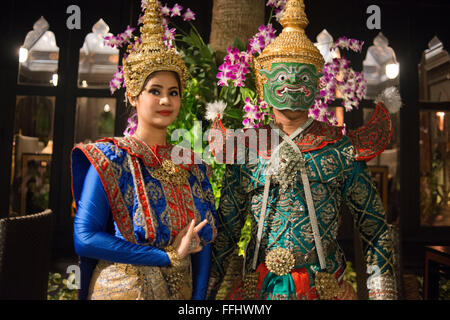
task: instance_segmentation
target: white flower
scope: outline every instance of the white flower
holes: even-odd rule
[[[171,12],[171,17],[177,16],[181,16],[181,12],[183,9],[184,8],[180,5],[176,3],[172,9]]]
[[[184,21],[188,21],[195,20],[195,13],[193,12],[188,8],[184,14],[183,15],[183,19]]]
[[[279,0],[278,2],[277,0],[276,7],[284,9],[285,5],[286,7],[286,3],[287,1],[285,0]]]
[[[279,22],[281,19],[284,12],[284,7],[283,9],[279,9],[275,10],[275,19]]]
[[[161,14],[164,16],[169,16],[171,12],[170,8],[167,5],[167,3],[165,6],[161,8]]]
[[[220,120],[223,116],[224,110],[226,109],[227,105],[224,101],[218,100],[220,101],[215,101],[211,103],[208,103],[206,107],[206,112],[205,119],[212,121],[213,121],[219,116]]]
[[[377,105],[379,102],[383,103],[388,110],[391,114],[395,113],[399,111],[402,105],[400,93],[396,87],[388,87],[378,96],[376,97],[375,102]]]

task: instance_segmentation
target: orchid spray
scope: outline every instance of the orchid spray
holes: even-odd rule
[[[252,57],[258,56],[276,37],[276,32],[272,24],[273,19],[279,23],[286,4],[286,0],[268,0],[266,4],[271,10],[268,24],[260,26],[257,33],[249,39],[247,49],[240,51],[237,47],[229,46],[224,61],[219,67],[219,71],[217,75],[218,85],[228,92],[232,86],[239,89],[243,105],[243,127],[259,127],[273,117],[270,110],[270,106],[258,99],[255,90],[251,89],[252,85],[246,80],[252,77],[251,63]],[[337,125],[336,114],[329,109],[331,103],[338,98],[342,99],[342,103],[346,111],[350,111],[358,106],[366,91],[366,82],[362,73],[354,71],[350,66],[350,62],[344,57],[339,57],[325,64],[319,84],[319,92],[314,104],[309,110],[309,116],[317,120]],[[330,51],[345,49],[361,53],[363,42],[345,37],[341,37],[331,46]]]
[[[342,98],[342,103],[346,112],[350,111],[354,108],[358,108],[360,102],[364,97],[366,90],[366,82],[363,73],[357,72],[351,68],[349,60],[343,57],[335,58],[325,64],[323,71],[323,75],[320,79],[319,88],[319,95],[315,98],[315,104],[309,109],[309,115],[319,121],[328,122],[333,125],[337,125],[337,121],[335,113],[329,110],[330,104],[338,98]],[[362,51],[363,42],[353,39],[349,39],[345,37],[341,37],[331,46],[330,50],[335,52],[339,49],[346,49],[358,52]]]

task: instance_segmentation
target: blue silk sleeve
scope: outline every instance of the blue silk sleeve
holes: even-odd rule
[[[211,244],[207,244],[209,245],[204,246],[202,250],[198,253],[191,255],[192,260],[193,280],[193,291],[192,300],[205,300],[207,291],[211,262]]]
[[[87,173],[83,186],[80,198],[77,204],[77,213],[74,222],[74,244],[76,253],[80,256],[114,262],[139,265],[158,266],[165,266],[170,265],[170,260],[167,254],[162,250],[152,246],[145,246],[132,243],[106,232],[107,225],[111,214],[108,200],[99,176],[92,164]]]

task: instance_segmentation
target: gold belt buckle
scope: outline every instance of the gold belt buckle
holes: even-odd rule
[[[295,258],[291,251],[287,249],[283,248],[277,248],[272,250],[266,255],[265,262],[267,269],[271,272],[277,275],[285,275],[291,272],[295,265]]]

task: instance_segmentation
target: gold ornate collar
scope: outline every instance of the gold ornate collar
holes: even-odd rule
[[[170,160],[171,158],[172,150],[174,146],[173,144],[163,145],[156,145],[152,147],[148,146],[137,138],[130,136],[126,136],[122,137],[109,137],[96,141],[99,142],[111,142],[115,144],[118,148],[125,150],[132,155],[141,158],[146,166],[155,167],[159,167],[161,162],[162,164],[166,160]],[[191,158],[191,164],[184,164],[178,165],[187,170],[191,170],[193,161],[194,154],[189,150]],[[148,150],[149,147],[153,150]],[[158,157],[157,159],[155,155]]]

